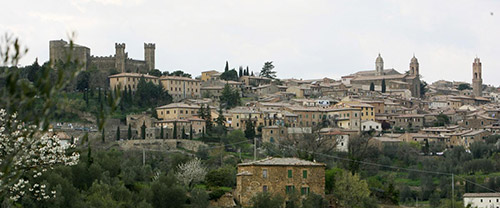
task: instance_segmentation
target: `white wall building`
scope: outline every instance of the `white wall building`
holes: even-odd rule
[[[465,193],[463,197],[464,203],[464,207],[466,207],[469,205],[471,206],[469,207],[486,208],[500,208],[500,193]]]
[[[361,130],[364,131],[368,131],[374,129],[372,130],[378,131],[382,131],[381,125],[382,124],[374,121],[365,120],[367,121],[362,121],[361,124]]]

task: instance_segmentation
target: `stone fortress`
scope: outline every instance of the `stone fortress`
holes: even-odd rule
[[[121,73],[126,72],[147,73],[155,68],[155,43],[144,43],[144,60],[136,60],[128,57],[128,53],[125,50],[125,43],[115,43],[115,54],[107,56],[97,56],[91,55],[91,49],[85,46],[74,44],[71,54],[71,61],[75,61],[78,60],[78,63],[81,64],[84,69],[90,69],[95,68],[102,71],[115,72]],[[49,45],[50,62],[54,64],[58,61],[66,61],[69,53],[70,44],[66,41],[62,40],[50,40]]]

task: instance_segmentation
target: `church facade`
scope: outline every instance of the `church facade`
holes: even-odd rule
[[[360,71],[351,75],[353,78],[349,81],[353,88],[360,89],[368,89],[373,82],[375,89],[382,89],[382,83],[385,82],[386,90],[387,92],[396,91],[401,91],[408,90],[411,94],[412,97],[420,97],[420,89],[419,64],[417,59],[414,55],[412,58],[409,65],[409,71],[402,73],[399,72],[394,69],[384,69],[384,62],[380,54],[376,57],[375,70]]]

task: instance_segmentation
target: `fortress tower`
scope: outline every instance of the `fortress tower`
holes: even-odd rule
[[[144,59],[146,63],[146,68],[147,66],[148,71],[155,69],[155,44],[153,43],[144,43]]]
[[[384,63],[382,58],[380,54],[380,52],[378,56],[376,59],[376,76],[380,76],[384,74],[383,73]]]
[[[481,97],[482,95],[482,65],[479,58],[476,57],[474,60],[473,65],[473,77],[472,82],[473,86],[473,92],[474,96]]]
[[[125,52],[125,43],[115,43],[115,51],[116,49],[115,56],[115,69],[119,72],[126,72],[125,69],[125,63],[127,56],[127,55]]]

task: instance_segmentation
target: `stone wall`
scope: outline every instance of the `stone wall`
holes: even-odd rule
[[[127,150],[138,150],[145,149],[162,151],[175,150],[179,148],[197,152],[201,146],[208,146],[200,141],[189,140],[181,139],[167,139],[163,140],[159,139],[153,139],[151,140],[132,140],[118,141],[118,143],[122,149]]]

